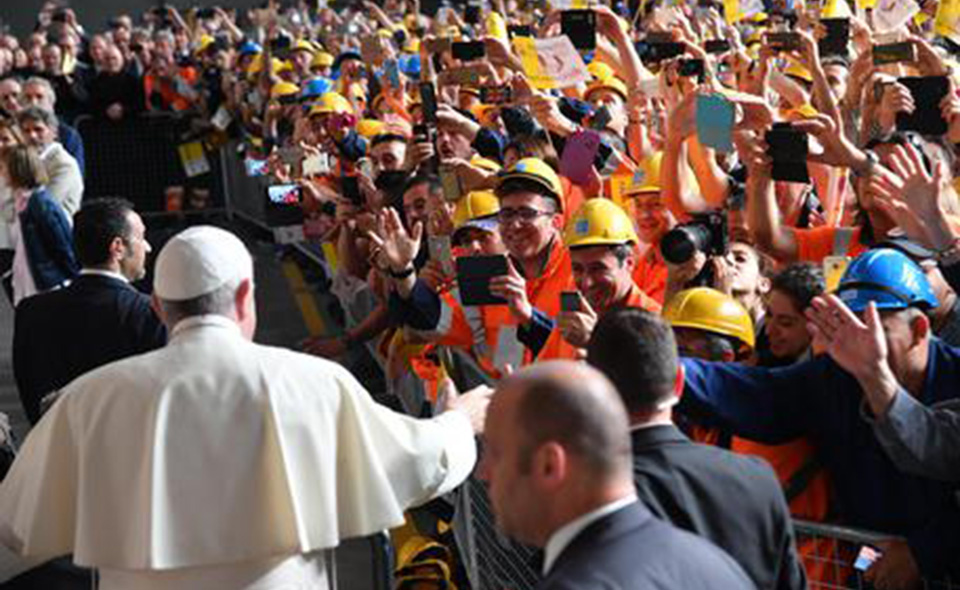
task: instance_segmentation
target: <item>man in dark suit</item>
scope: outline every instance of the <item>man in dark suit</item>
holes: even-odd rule
[[[787,504],[774,470],[762,460],[690,441],[672,422],[672,409],[683,386],[674,336],[671,328],[660,317],[638,309],[619,309],[604,315],[595,327],[588,345],[588,362],[605,374],[616,386],[629,412],[632,434],[634,479],[640,499],[656,516],[712,541],[736,559],[759,589],[806,589],[806,577],[796,551],[793,527]]]
[[[630,443],[626,410],[611,383],[595,369],[574,362],[558,361],[534,364],[504,380],[494,395],[486,421],[484,455],[479,472],[486,481],[497,524],[504,532],[522,542],[544,548],[544,578],[538,590],[681,588],[736,590],[755,587],[737,563],[714,545],[656,518],[636,499],[630,467]]]
[[[144,277],[145,259],[150,247],[144,236],[145,225],[130,203],[115,198],[87,202],[75,216],[73,234],[77,257],[82,267],[81,274],[66,288],[24,299],[15,310],[13,354],[14,373],[20,397],[29,421],[34,425],[41,417],[41,399],[87,371],[120,359],[162,347],[166,340],[165,329],[150,307],[149,298],[135,289],[129,282]]]

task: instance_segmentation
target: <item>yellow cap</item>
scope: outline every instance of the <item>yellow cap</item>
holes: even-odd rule
[[[318,67],[328,67],[332,66],[335,60],[333,55],[324,51],[317,51],[314,55],[310,65],[311,68]]]
[[[477,167],[490,172],[499,172],[502,168],[500,164],[493,160],[475,154],[470,160],[470,164],[475,167]]]
[[[215,38],[209,35],[202,35],[195,51],[197,54],[205,52],[210,46],[214,44]]]
[[[716,290],[704,287],[699,287],[680,292],[668,301],[663,310],[663,318],[674,327],[697,329],[736,338],[752,349],[756,345],[753,324],[748,312],[733,298]]]
[[[351,105],[347,99],[340,94],[335,92],[329,92],[320,96],[316,104],[309,110],[309,116],[313,116],[323,114],[330,114],[337,113],[342,114],[351,113],[353,110]]]
[[[588,72],[597,80],[605,80],[614,76],[614,70],[606,63],[594,60],[587,67]]]
[[[795,61],[791,60],[783,73],[786,76],[794,77],[809,83],[813,83],[813,77],[810,71],[805,67]]]
[[[560,213],[563,211],[564,192],[559,177],[552,167],[539,158],[528,157],[520,160],[507,170],[501,172],[496,192],[498,196],[502,196],[500,189],[506,181],[513,179],[524,179],[533,181],[549,191],[550,195],[557,201]]]
[[[627,100],[628,94],[626,84],[615,76],[611,76],[605,79],[598,79],[589,84],[584,95],[584,100],[589,101],[592,94],[601,90],[610,90],[619,93],[623,100]]]
[[[300,91],[298,85],[288,82],[281,81],[273,85],[270,92],[271,99],[275,99],[286,96],[294,95],[298,95]]]
[[[624,210],[612,201],[605,198],[593,198],[586,201],[568,222],[564,234],[564,242],[568,248],[573,248],[591,246],[613,246],[639,242],[632,221]]]
[[[382,133],[385,126],[384,122],[374,119],[361,119],[357,124],[356,129],[358,134],[366,138],[371,138]]]
[[[656,152],[640,162],[635,170],[630,183],[623,193],[625,196],[634,194],[660,191],[660,172],[662,156],[662,152]]]
[[[291,49],[291,52],[296,51],[305,51],[309,53],[314,53],[315,49],[314,45],[310,41],[303,39],[301,39],[296,41]]]
[[[453,215],[454,228],[459,229],[463,227],[482,227],[476,224],[468,224],[474,221],[487,219],[491,220],[500,210],[499,201],[492,191],[472,191],[457,202]],[[488,229],[488,227],[481,228]]]

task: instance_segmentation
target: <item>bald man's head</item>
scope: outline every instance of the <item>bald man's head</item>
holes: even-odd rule
[[[544,443],[552,441],[560,444],[569,453],[581,459],[584,467],[598,475],[621,475],[625,472],[629,473],[631,453],[628,420],[625,408],[613,385],[602,373],[584,364],[565,361],[556,361],[536,364],[515,374],[504,381],[498,391],[512,398],[514,425],[525,433],[520,460],[522,469],[526,468],[534,451]]]

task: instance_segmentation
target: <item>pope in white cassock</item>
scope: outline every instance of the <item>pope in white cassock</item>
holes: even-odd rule
[[[481,429],[489,394],[477,390],[452,401],[451,410],[429,420],[412,419],[376,404],[350,373],[337,364],[292,351],[254,344],[255,314],[252,259],[240,240],[228,232],[212,227],[193,227],[172,238],[157,256],[153,299],[172,336],[166,348],[99,368],[73,381],[29,436],[0,490],[0,544],[37,562],[72,553],[76,564],[99,569],[101,589],[272,589],[323,588],[327,582],[323,553],[346,538],[367,535],[403,523],[403,510],[453,489],[469,475],[476,461],[475,431]]]

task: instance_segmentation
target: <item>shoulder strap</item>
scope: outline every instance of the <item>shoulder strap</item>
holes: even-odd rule
[[[822,468],[822,466],[816,456],[811,455],[798,470],[794,472],[788,480],[783,485],[783,490],[787,500],[788,504],[801,495],[807,488],[814,478],[818,475]]]

